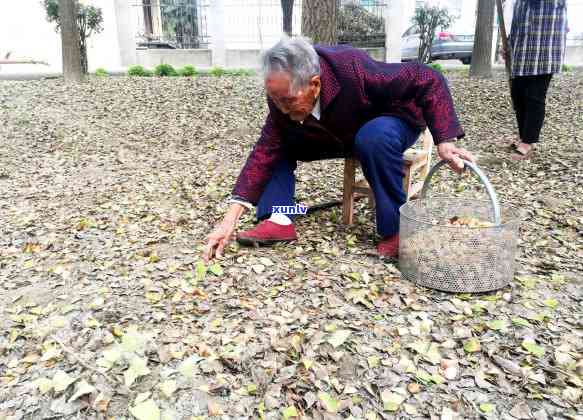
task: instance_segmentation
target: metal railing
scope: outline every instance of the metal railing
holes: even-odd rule
[[[273,45],[281,36],[283,32],[283,9],[281,0],[225,0],[224,4],[225,10],[225,34],[227,45],[231,44],[239,48],[254,48],[261,49]],[[302,0],[294,0],[291,10],[291,35],[301,35]]]
[[[148,48],[175,48],[179,49],[196,48],[206,48],[209,42],[208,23],[209,0],[141,0],[134,4],[136,11],[138,23],[138,46]]]
[[[212,20],[210,4],[210,0],[133,0],[138,21],[138,46],[146,48],[207,48],[211,41],[207,23]],[[284,14],[281,0],[223,0],[225,28],[224,28],[226,45],[236,48],[262,49],[273,44],[280,38],[283,31]],[[385,45],[384,22],[384,12],[387,0],[338,0],[337,30],[339,44],[351,44],[357,47],[381,47]],[[302,0],[294,0],[290,18],[292,35],[301,35]]]
[[[341,2],[338,11],[337,28],[338,44],[350,44],[356,47],[383,47],[385,44],[385,34],[384,11],[387,3],[376,0],[361,0],[359,1],[353,1]]]

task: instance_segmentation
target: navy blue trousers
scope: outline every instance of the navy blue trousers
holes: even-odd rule
[[[406,202],[406,197],[403,187],[403,152],[414,144],[420,133],[399,118],[393,117],[378,117],[362,126],[356,135],[354,146],[354,154],[361,164],[364,174],[374,194],[376,205],[376,215],[377,231],[382,238],[393,235],[399,231],[399,208]],[[271,215],[273,206],[295,206],[295,179],[294,172],[297,166],[297,162],[284,159],[279,163],[258,202],[256,214],[258,219],[263,219]],[[288,215],[292,220],[294,215]]]

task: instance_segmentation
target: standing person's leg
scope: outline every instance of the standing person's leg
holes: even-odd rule
[[[380,117],[367,122],[357,133],[354,146],[354,154],[361,164],[366,178],[373,191],[376,204],[376,214],[377,230],[382,239],[378,248],[380,254],[387,256],[395,256],[398,249],[399,207],[405,203],[406,197],[403,187],[403,152],[415,143],[420,133],[401,119],[394,117]]]
[[[550,73],[546,75],[528,76],[524,76],[524,124],[521,142],[516,148],[514,155],[511,157],[515,160],[520,160],[527,159],[532,151],[534,144],[538,142],[540,137],[540,133],[544,123],[546,104],[546,96],[552,76]]]
[[[295,230],[291,220],[295,216],[286,212],[274,214],[274,206],[283,206],[290,207],[295,205],[295,177],[294,172],[297,166],[297,162],[289,160],[282,160],[276,167],[272,176],[258,202],[256,212],[256,216],[258,220],[263,220],[255,228],[241,232],[237,236],[237,241],[242,244],[247,245],[268,245],[283,241],[288,242],[298,239]]]
[[[522,138],[524,143],[531,144],[539,142],[540,132],[544,123],[546,104],[546,97],[552,74],[547,75],[533,76],[528,83],[525,100],[526,104],[525,123],[525,132]]]
[[[518,143],[522,142],[525,123],[525,102],[526,92],[524,80],[524,76],[518,76],[511,79],[510,84],[511,95],[513,108],[515,112],[516,119],[519,133],[519,141]]]

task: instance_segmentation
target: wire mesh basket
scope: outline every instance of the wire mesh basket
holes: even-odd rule
[[[495,192],[487,178],[477,166],[464,160],[465,166],[475,173],[484,185],[489,196],[490,201],[451,197],[427,197],[432,175],[447,162],[441,161],[432,168],[427,177],[419,199],[407,202],[400,209],[400,231],[399,266],[402,277],[424,287],[451,292],[485,292],[499,289],[508,285],[514,275],[518,233],[521,215],[519,210],[513,207],[500,208]],[[470,221],[467,225],[456,223],[463,220]]]

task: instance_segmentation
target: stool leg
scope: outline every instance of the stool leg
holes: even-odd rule
[[[371,188],[368,194],[368,205],[370,209],[375,209],[376,205],[373,191]]]
[[[409,165],[405,165],[403,169],[404,170],[403,187],[406,197],[407,201],[409,199],[412,194],[411,189],[412,179],[412,175],[411,166]]]
[[[353,223],[354,207],[354,191],[355,177],[356,161],[353,159],[347,158],[349,159],[345,159],[344,168],[343,202],[342,212],[343,224],[349,225]]]

